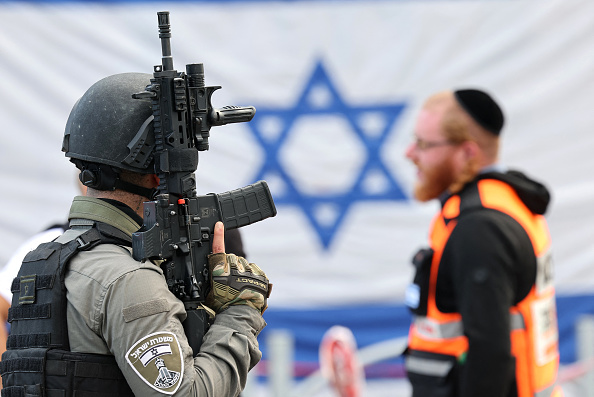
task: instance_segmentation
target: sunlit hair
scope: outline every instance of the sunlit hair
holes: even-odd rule
[[[460,105],[456,101],[451,91],[442,91],[431,96],[426,102],[424,108],[429,109],[440,107],[444,108],[444,115],[442,125],[445,138],[454,143],[461,143],[470,140],[476,142],[479,147],[488,161],[493,162],[497,161],[499,149],[499,138],[476,123]]]

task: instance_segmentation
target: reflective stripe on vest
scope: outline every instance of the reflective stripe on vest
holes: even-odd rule
[[[453,367],[454,363],[450,362],[434,360],[427,358],[411,356],[405,356],[405,366],[407,371],[429,376],[441,377],[445,377]]]
[[[413,324],[416,329],[417,333],[428,339],[446,339],[464,336],[462,320],[458,320],[444,323],[440,323],[428,317],[416,316],[413,320]],[[525,329],[524,319],[520,313],[512,313],[510,316],[510,330],[520,330]]]

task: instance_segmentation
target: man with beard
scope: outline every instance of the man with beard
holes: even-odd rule
[[[440,199],[441,211],[434,218],[429,236],[430,247],[419,250],[412,260],[416,271],[414,280],[407,290],[406,299],[413,316],[405,362],[414,397],[495,397],[562,396],[561,390],[556,384],[559,361],[557,323],[550,251],[550,238],[544,217],[550,198],[547,188],[517,171],[506,171],[498,162],[500,135],[505,117],[495,100],[484,91],[471,89],[435,93],[424,104],[416,122],[414,142],[407,148],[406,157],[418,167],[413,196],[420,201]]]

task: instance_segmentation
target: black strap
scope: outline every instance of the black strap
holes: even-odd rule
[[[36,384],[35,385],[19,386],[4,387],[1,392],[1,397],[43,397],[42,388],[40,384]]]
[[[7,340],[6,347],[9,349],[30,348],[35,347],[49,347],[50,343],[51,337],[50,333],[40,333],[36,334],[16,335],[9,335]]]
[[[39,275],[36,277],[36,281],[35,288],[36,290],[52,288],[55,279],[55,275]],[[11,290],[12,294],[20,292],[20,278],[15,277],[12,282],[11,286]]]
[[[23,357],[19,358],[5,359],[0,362],[0,373],[5,374],[15,372],[37,372],[41,373],[43,369],[44,362],[43,358],[39,357]]]
[[[50,318],[51,312],[51,306],[48,302],[48,304],[35,304],[31,305],[15,306],[10,307],[8,311],[8,318],[7,320],[9,323],[15,320],[46,319],[46,318]]]
[[[484,208],[481,201],[477,183],[473,183],[466,188],[460,195],[460,213],[479,208]]]
[[[41,385],[29,385],[27,386],[14,386],[2,389],[1,396],[2,397],[65,397],[69,395],[65,390],[57,389],[46,389],[43,394]],[[72,396],[75,397],[114,397],[114,393],[95,392],[75,390]]]
[[[104,379],[124,379],[122,372],[116,364],[107,364],[84,362],[75,362],[75,377],[87,378]]]
[[[150,199],[148,200],[152,200],[156,197],[157,189],[151,188],[147,188],[137,185],[118,179],[114,183],[115,188],[129,192]]]
[[[465,213],[479,209],[484,208],[481,201],[477,183],[473,183],[466,186],[459,194],[460,200],[459,213],[456,217],[452,218],[443,218],[446,225],[452,220],[457,218]]]
[[[45,397],[67,397],[68,395],[66,392],[66,390],[60,389],[46,389],[45,392]]]
[[[75,390],[73,397],[114,397],[114,393],[99,392],[83,391],[79,390]],[[50,397],[49,394],[48,397]]]

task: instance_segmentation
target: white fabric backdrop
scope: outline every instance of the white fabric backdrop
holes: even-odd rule
[[[224,86],[212,96],[215,107],[229,104],[252,105],[269,115],[290,113],[295,119],[280,149],[278,161],[289,180],[274,172],[267,173],[274,197],[281,197],[287,181],[304,197],[301,205],[294,194],[277,202],[278,216],[242,229],[249,257],[265,270],[275,285],[270,307],[307,307],[365,302],[400,302],[412,272],[409,258],[426,240],[426,230],[437,203],[421,205],[409,200],[373,200],[373,188],[380,192],[387,177],[409,194],[414,171],[402,155],[411,137],[415,114],[425,97],[436,90],[472,86],[487,89],[500,100],[508,117],[503,136],[503,164],[520,169],[547,183],[554,196],[548,217],[554,244],[557,282],[560,292],[592,291],[594,283],[594,209],[594,155],[594,75],[594,3],[586,0],[538,1],[347,1],[124,3],[0,3],[0,263],[5,263],[14,249],[28,237],[52,223],[64,221],[72,197],[76,192],[74,168],[60,152],[64,124],[73,104],[92,83],[105,76],[127,71],[148,72],[161,60],[156,11],[171,11],[173,57],[176,69],[184,70],[186,63],[205,63],[207,84]],[[218,192],[253,183],[267,158],[257,137],[259,131],[274,143],[279,126],[238,125],[212,128],[211,151],[201,153],[198,175],[201,193]],[[352,194],[354,179],[369,155],[346,115],[325,106],[336,97],[349,109],[405,106],[403,111],[386,131],[377,160],[386,167],[361,199]],[[307,198],[319,199],[328,193],[338,193],[340,204],[315,207],[318,227],[307,217]],[[365,131],[380,131],[387,120],[372,113],[360,123]],[[318,113],[301,112],[296,105],[304,92]],[[311,78],[317,65],[325,71],[327,80]],[[324,246],[319,230],[330,230],[329,245]],[[345,216],[338,225],[333,224],[336,214]]]

